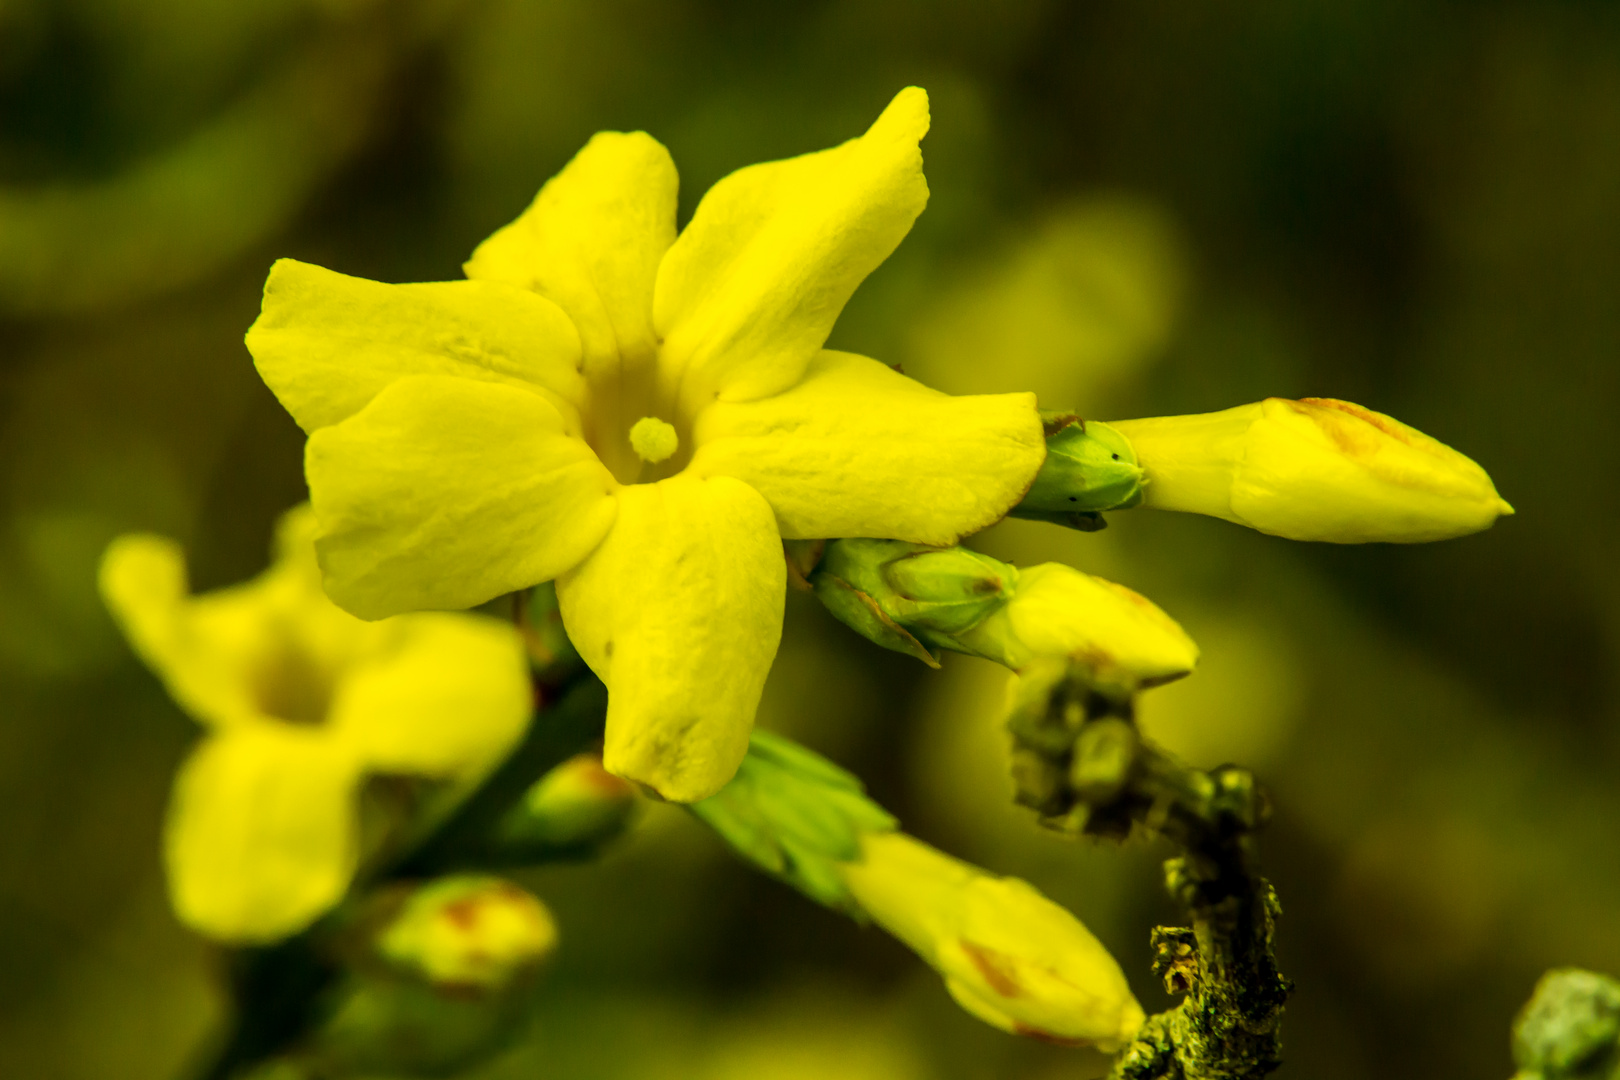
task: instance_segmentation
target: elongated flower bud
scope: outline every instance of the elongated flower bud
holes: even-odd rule
[[[1040,657],[1073,658],[1103,677],[1124,678],[1142,687],[1170,681],[1192,672],[1199,655],[1197,646],[1176,621],[1149,600],[1127,588],[1056,562],[1020,570],[1016,593],[1007,604],[958,637],[967,650],[1020,671]]]
[[[1145,1018],[1114,958],[1073,915],[1021,880],[994,876],[948,856],[902,833],[869,833],[862,838],[862,861],[843,865],[843,876],[853,897],[873,920],[903,941],[940,972],[952,997],[967,1011],[1002,1030],[1070,1044],[1088,1044],[1110,1052],[1132,1040]]]
[[[1216,413],[1114,422],[1112,426],[1130,441],[1147,476],[1144,506],[1208,514],[1289,539],[1337,542],[1425,542],[1482,531],[1513,508],[1499,497],[1487,473],[1469,458],[1421,432],[1384,415],[1347,402],[1323,398],[1295,400],[1272,398]]]

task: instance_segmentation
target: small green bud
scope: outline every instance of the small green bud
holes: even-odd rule
[[[710,826],[742,856],[823,905],[857,913],[837,866],[859,857],[861,835],[894,829],[895,818],[867,797],[858,778],[792,741],[762,730],[752,732],[748,753],[734,778],[713,797],[687,805],[690,812]]]
[[[635,786],[603,769],[599,752],[576,755],[543,775],[497,823],[480,851],[482,865],[513,866],[592,855],[604,844],[622,834],[632,820],[639,802]]]
[[[1014,567],[961,546],[944,549],[915,551],[883,564],[883,574],[897,596],[893,602],[897,620],[921,632],[949,636],[967,630],[1006,603],[1016,585],[1018,572]]]
[[[1086,422],[1071,414],[1047,414],[1047,457],[1029,492],[1009,516],[1049,521],[1089,531],[1102,527],[1099,512],[1134,507],[1142,501],[1145,476],[1129,440],[1109,425],[1097,421]]]
[[[1071,787],[1078,798],[1092,806],[1102,806],[1112,802],[1124,788],[1135,766],[1140,742],[1135,726],[1118,718],[1105,718],[1083,725],[1075,741],[1069,775]]]
[[[1620,1080],[1620,982],[1588,971],[1565,967],[1547,972],[1538,983],[1533,994],[1516,1019],[1513,1037],[1513,1056],[1520,1069],[1516,1080]]]

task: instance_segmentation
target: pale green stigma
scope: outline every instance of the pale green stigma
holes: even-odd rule
[[[679,443],[677,432],[672,425],[661,419],[649,416],[638,420],[631,428],[629,436],[632,447],[641,459],[650,464],[662,462],[675,453]]]

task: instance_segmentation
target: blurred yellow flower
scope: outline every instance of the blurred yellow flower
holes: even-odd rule
[[[862,860],[841,865],[844,879],[855,900],[877,923],[903,941],[944,976],[948,992],[966,1011],[1003,1030],[1069,1044],[1087,1044],[1111,1052],[1132,1040],[1145,1019],[1115,959],[1073,915],[1021,880],[990,875],[899,832],[873,832],[862,835]]]
[[[184,554],[174,542],[152,535],[125,535],[108,547],[101,566],[101,591],[136,651],[209,734],[178,771],[166,826],[165,851],[172,902],[182,921],[210,937],[236,942],[267,942],[300,930],[343,896],[358,861],[358,792],[367,774],[387,773],[470,780],[497,762],[521,735],[531,710],[531,691],[522,640],[513,627],[481,616],[426,612],[368,624],[337,608],[323,594],[313,551],[314,517],[306,505],[286,514],[278,527],[274,565],[249,582],[196,597],[188,595]]]
[[[714,185],[677,238],[675,168],[666,150],[645,133],[598,133],[521,216],[481,244],[465,267],[471,281],[386,286],[283,259],[270,273],[261,316],[247,338],[263,378],[310,436],[305,466],[321,528],[318,549],[328,591],[341,606],[367,619],[423,608],[463,608],[555,577],[568,634],[610,691],[605,765],[682,802],[710,796],[735,772],[780,635],[786,578],[779,538],[878,536],[944,545],[1001,518],[1027,490],[1046,452],[1032,394],[953,398],[922,387],[872,359],[821,349],[837,316],[859,283],[897,247],[928,199],[918,144],[929,124],[926,93],[913,87],[900,93],[865,135],[829,150],[742,169]]]
[[[1323,398],[1271,399],[1210,414],[1113,422],[1112,426],[1130,440],[1147,475],[1145,506],[1208,514],[1288,539],[1338,542],[1428,542],[1481,531],[1514,509],[1498,495],[1487,473],[1472,460],[1435,439],[1388,416],[1348,402]]]

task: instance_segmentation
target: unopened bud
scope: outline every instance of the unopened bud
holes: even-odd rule
[[[557,932],[550,914],[536,898],[511,882],[486,876],[460,875],[417,885],[392,888],[370,896],[336,946],[348,969],[332,996],[332,1010],[312,1033],[297,1055],[315,1076],[376,1075],[441,1076],[459,1073],[506,1047],[522,1027],[532,1001],[531,978],[556,945]]]
[[[1136,764],[1140,741],[1135,725],[1117,718],[1103,718],[1085,725],[1081,728],[1074,745],[1069,777],[1071,789],[1078,798],[1087,804],[1101,806],[1112,802],[1124,788]]]
[[[543,775],[497,823],[481,851],[483,864],[513,866],[574,856],[581,857],[593,854],[600,846],[620,835],[632,820],[639,802],[635,785],[605,771],[599,753],[583,753],[572,758]]]
[[[1123,678],[1142,687],[1171,681],[1194,670],[1199,649],[1178,623],[1150,601],[1126,587],[1088,575],[1062,564],[1048,563],[1020,571],[1017,591],[1010,602],[959,637],[966,649],[1019,671],[1040,657],[1064,657],[1088,667],[1102,680],[1113,681]]]
[[[994,876],[942,853],[902,833],[879,833],[862,837],[862,860],[842,868],[849,890],[866,913],[940,972],[952,997],[969,1013],[1003,1030],[1057,1042],[1113,1051],[1132,1040],[1145,1019],[1116,961],[1078,919],[1022,880]]]
[[[478,875],[460,875],[433,880],[410,891],[389,923],[376,936],[377,955],[398,970],[411,973],[438,987],[469,991],[494,991],[533,971],[555,948],[558,933],[548,910],[531,894],[505,879]]]
[[[1100,511],[1131,508],[1142,501],[1144,476],[1130,441],[1104,422],[1084,421],[1071,415],[1058,415],[1048,418],[1047,456],[1031,488],[1010,516],[1050,521],[1088,530],[1101,527]]]
[[[1487,473],[1471,459],[1414,428],[1355,404],[1326,398],[1271,399],[1210,414],[1114,422],[1113,426],[1131,442],[1148,478],[1144,506],[1212,515],[1289,539],[1337,542],[1426,542],[1478,532],[1514,509],[1499,497]]]
[[[937,664],[929,647],[962,650],[958,637],[1006,603],[1019,578],[1015,567],[962,547],[936,548],[900,541],[858,538],[831,541],[810,579],[827,610],[874,642]]]

